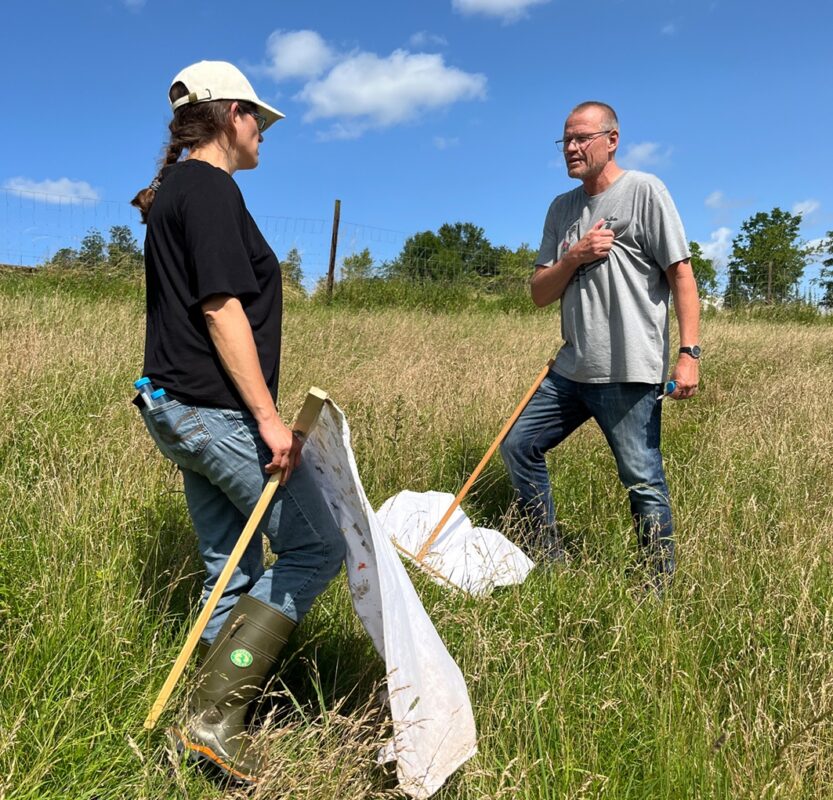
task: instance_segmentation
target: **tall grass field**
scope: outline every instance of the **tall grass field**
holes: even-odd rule
[[[593,798],[628,800],[705,798],[830,799],[833,784],[833,325],[711,316],[703,321],[702,393],[689,402],[664,401],[664,449],[677,531],[679,567],[675,584],[662,600],[644,593],[625,495],[600,432],[588,424],[552,454],[551,473],[570,562],[564,567],[534,571],[525,583],[476,600],[410,572],[425,607],[466,678],[478,728],[479,751],[436,796],[442,800]],[[202,572],[177,472],[155,450],[130,399],[141,369],[144,321],[142,287],[4,275],[0,285],[0,798],[19,800],[152,800],[241,797],[345,800],[399,796],[390,774],[375,764],[376,751],[391,731],[375,699],[385,673],[353,611],[343,573],[317,602],[289,645],[274,696],[267,702],[269,778],[253,792],[221,785],[178,760],[164,732],[186,707],[187,674],[156,731],[144,732],[142,722],[195,617]],[[375,506],[402,489],[457,492],[559,341],[557,314],[466,310],[431,313],[414,308],[355,309],[297,301],[286,307],[280,409],[291,419],[311,384],[323,387],[348,416],[363,484]],[[464,505],[475,521],[515,533],[509,481],[496,456]]]

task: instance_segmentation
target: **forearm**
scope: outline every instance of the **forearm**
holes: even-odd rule
[[[530,285],[532,300],[539,307],[545,307],[560,299],[563,295],[574,274],[580,265],[575,259],[571,258],[569,252],[562,259],[549,267],[537,266]]]
[[[210,336],[224,369],[231,379],[241,396],[246,406],[259,423],[270,421],[278,417],[274,401],[265,382],[249,321],[238,299],[227,296],[211,297],[203,303],[202,308]]]
[[[690,262],[686,260],[671,265],[666,272],[673,298],[679,329],[681,346],[691,347],[699,343],[699,324],[700,312],[697,288]],[[698,392],[699,370],[699,359],[684,353],[679,355],[671,377],[677,385],[671,396],[676,399],[687,399],[692,397]]]
[[[687,260],[670,266],[668,272],[669,281],[679,328],[680,346],[691,346],[699,343],[700,303],[696,283],[691,266]]]

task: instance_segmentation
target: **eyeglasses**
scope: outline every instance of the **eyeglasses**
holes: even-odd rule
[[[559,151],[563,152],[567,150],[571,144],[575,144],[579,150],[583,150],[592,140],[600,136],[607,135],[613,131],[607,130],[588,134],[583,134],[567,137],[556,141],[555,143]]]
[[[265,128],[267,124],[267,118],[259,113],[252,111],[247,111],[256,121],[257,127],[259,132],[262,132]]]

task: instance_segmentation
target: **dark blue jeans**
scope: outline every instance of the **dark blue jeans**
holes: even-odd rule
[[[545,455],[588,419],[596,419],[615,457],[619,478],[629,493],[630,505],[639,543],[657,575],[672,576],[675,565],[671,509],[660,449],[661,414],[662,404],[656,400],[662,390],[660,384],[628,383],[589,384],[572,381],[551,370],[501,445],[501,453],[519,498],[519,505],[537,531],[555,531],[556,517]]]
[[[183,476],[185,493],[206,570],[202,601],[206,602],[269,478],[262,468],[272,457],[259,435],[257,425],[249,412],[190,406],[171,401],[158,408],[141,410],[146,426],[161,452],[178,466]],[[340,568],[345,554],[345,541],[315,480],[315,471],[302,460],[286,485],[279,488],[260,526],[278,560],[265,570],[263,562],[263,540],[259,533],[253,537],[229,582],[202,636],[212,642],[241,593],[249,593],[298,623]]]

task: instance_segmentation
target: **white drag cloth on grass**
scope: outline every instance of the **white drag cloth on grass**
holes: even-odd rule
[[[466,514],[458,506],[425,556],[424,563],[428,572],[438,583],[451,583],[474,595],[488,595],[495,587],[522,583],[534,566],[533,562],[517,547],[496,530],[473,526]],[[455,499],[451,493],[403,491],[388,499],[379,509],[377,515],[399,547],[408,553],[418,566],[423,566],[413,558],[420,550]]]
[[[319,484],[347,543],[346,569],[354,607],[385,664],[394,735],[386,748],[384,760],[395,760],[401,790],[412,797],[429,798],[459,766],[476,753],[476,733],[471,705],[463,675],[447,651],[423,607],[389,537],[366,498],[352,451],[349,430],[343,413],[331,401],[326,402],[304,448],[303,458],[317,470]]]

